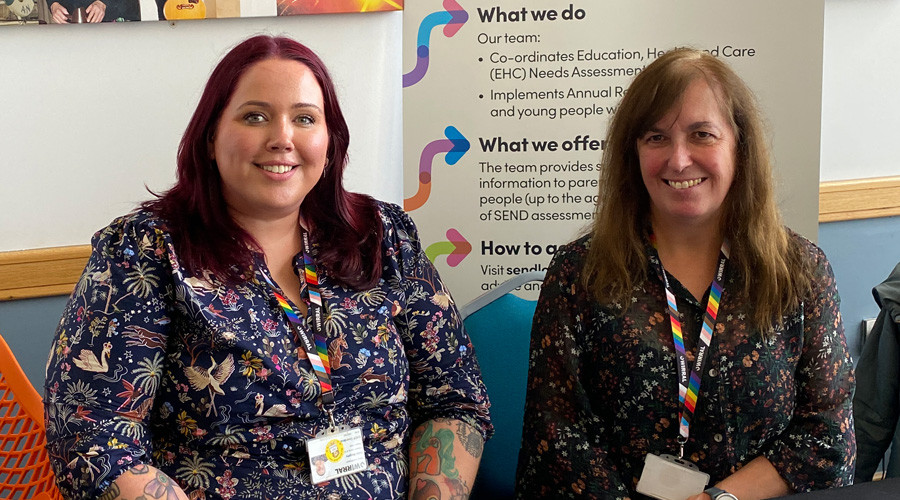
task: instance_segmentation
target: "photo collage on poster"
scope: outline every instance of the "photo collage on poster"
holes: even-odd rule
[[[404,0],[107,0],[0,0],[0,25],[83,23],[171,20],[303,15],[310,14],[370,12],[403,10]]]

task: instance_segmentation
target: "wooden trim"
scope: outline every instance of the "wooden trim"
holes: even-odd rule
[[[819,222],[828,222],[874,218],[900,215],[900,176],[890,177],[824,182],[820,184],[819,209]]]
[[[0,301],[70,294],[84,269],[91,252],[90,245],[61,247],[5,252],[0,252]]]
[[[0,252],[0,301],[70,294],[84,269],[91,250],[89,245],[73,246],[6,252]],[[819,222],[828,222],[874,218],[900,215],[900,176],[878,178],[824,182],[820,184],[819,209]]]

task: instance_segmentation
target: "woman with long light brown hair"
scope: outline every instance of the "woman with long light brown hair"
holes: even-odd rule
[[[772,166],[764,127],[753,94],[728,65],[701,50],[674,49],[647,66],[632,82],[610,124],[602,163],[600,201],[592,231],[561,249],[550,264],[534,318],[524,432],[518,472],[519,498],[631,498],[752,499],[851,484],[856,446],[851,419],[852,367],[844,336],[833,273],[823,253],[812,243],[783,226],[774,197]]]

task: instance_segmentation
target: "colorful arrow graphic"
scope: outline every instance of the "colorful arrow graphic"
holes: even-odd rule
[[[446,236],[449,241],[445,241],[434,243],[428,246],[425,251],[427,257],[433,264],[438,256],[443,255],[448,255],[447,260],[448,265],[452,267],[458,266],[472,250],[471,244],[454,228],[449,228],[446,233]]]
[[[446,139],[434,140],[424,148],[420,157],[419,168],[419,184],[416,194],[404,200],[404,210],[408,212],[420,208],[430,196],[431,186],[431,174],[434,158],[437,154],[446,153],[445,162],[449,165],[454,165],[470,149],[470,143],[454,126],[448,126],[445,130]]]
[[[422,79],[427,71],[429,63],[429,43],[431,31],[438,26],[444,25],[443,32],[447,38],[454,36],[468,19],[468,13],[454,0],[443,0],[444,11],[435,12],[425,17],[419,26],[416,51],[417,59],[415,68],[410,72],[403,75],[403,88],[414,85]]]

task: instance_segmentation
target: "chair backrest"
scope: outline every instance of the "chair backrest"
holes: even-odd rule
[[[491,401],[491,414],[496,434],[485,446],[478,475],[472,489],[472,499],[501,499],[513,497],[518,453],[521,442],[528,363],[531,325],[537,301],[523,299],[509,292],[526,283],[543,280],[544,272],[538,271],[513,277],[461,308],[461,314],[467,331],[473,343]]]
[[[0,336],[0,498],[11,500],[29,499],[58,500],[62,498],[54,482],[54,476],[45,447],[46,438],[44,426],[42,400],[24,373],[6,342]]]

